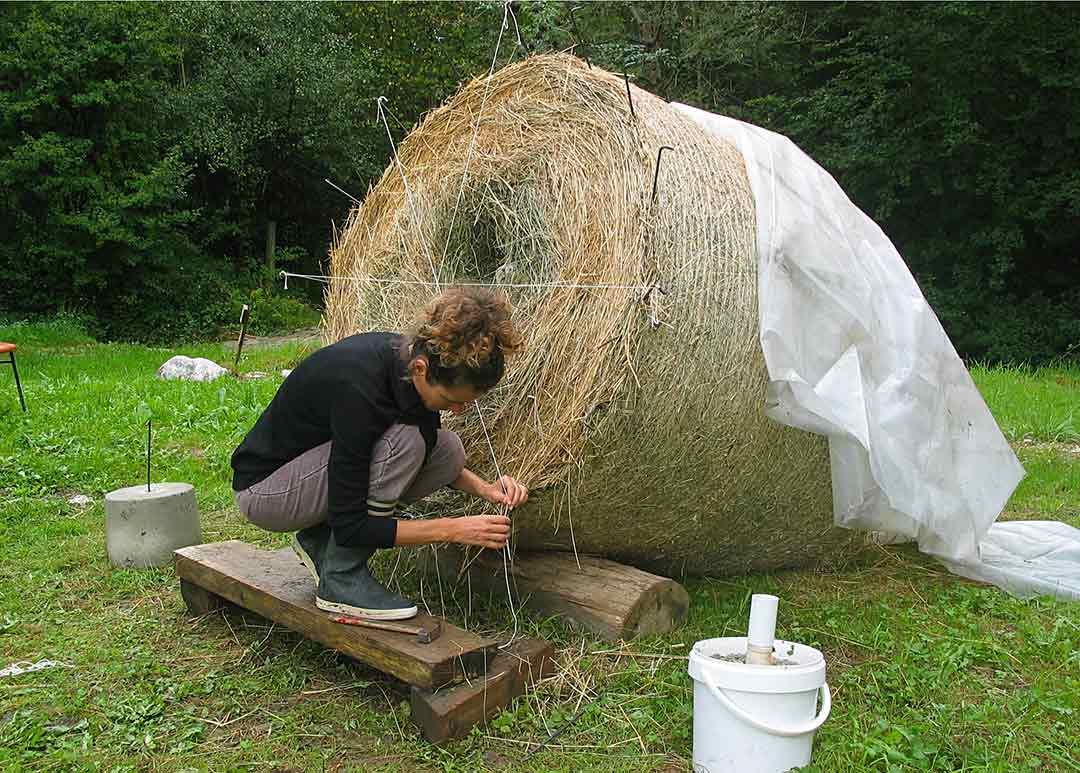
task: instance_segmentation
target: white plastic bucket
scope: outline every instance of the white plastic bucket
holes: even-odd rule
[[[810,764],[814,733],[827,719],[831,709],[831,697],[825,677],[825,661],[820,651],[803,644],[775,641],[774,654],[783,665],[750,665],[730,658],[741,658],[747,650],[747,637],[728,637],[698,641],[690,652],[688,670],[695,683],[693,757],[694,773],[777,773]]]

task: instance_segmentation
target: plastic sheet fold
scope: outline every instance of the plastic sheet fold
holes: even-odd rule
[[[829,437],[836,525],[917,541],[919,549],[938,558],[954,573],[994,584],[1019,597],[1045,593],[1080,600],[1080,530],[1055,522],[995,522],[1025,473],[898,251],[876,223],[853,204],[830,175],[786,137],[746,123],[679,104],[672,105],[708,131],[734,144],[744,157],[756,203],[760,340],[770,378],[765,413],[780,423]]]

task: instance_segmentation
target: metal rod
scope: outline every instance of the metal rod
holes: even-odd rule
[[[663,145],[658,150],[654,173],[654,176],[652,188],[651,201],[655,201],[657,190],[658,177],[659,173],[662,154],[664,150],[674,150],[674,147]]]
[[[26,413],[27,409],[19,377],[16,363],[15,352],[11,351],[9,355],[15,381],[22,411]]]
[[[147,424],[147,456],[146,460],[147,482],[147,492],[151,492],[151,459],[152,437],[152,419],[148,419]]]
[[[238,342],[237,351],[234,364],[234,370],[238,369],[242,350],[245,340],[247,327],[250,314],[249,315],[250,308],[248,304],[244,304],[241,313],[240,322],[241,328]]]
[[[624,73],[624,79],[626,86],[626,92],[629,105],[632,116],[636,117],[633,103],[628,75],[625,71]]]
[[[593,700],[583,706],[575,715],[549,736],[523,758],[523,762],[527,761],[533,756],[544,748],[548,744],[555,740],[581,718],[585,711],[597,702],[604,695],[602,690]]]
[[[592,65],[588,55],[586,52],[587,46],[582,39],[577,26],[575,12],[581,8],[580,6],[575,6],[569,9],[574,37],[576,41],[576,45],[580,46],[582,50],[582,55],[590,69],[592,69]]]

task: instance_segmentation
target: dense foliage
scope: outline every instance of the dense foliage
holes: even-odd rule
[[[503,13],[502,3],[13,4],[0,9],[0,307],[11,312],[51,312],[62,307],[94,315],[105,334],[123,338],[162,339],[208,335],[258,286],[264,304],[277,267],[316,268],[328,245],[331,221],[341,222],[350,202],[323,182],[325,177],[360,197],[388,162],[389,142],[376,116],[376,98],[385,96],[395,140],[465,79],[488,70]],[[537,51],[569,48],[665,97],[743,118],[790,136],[835,175],[852,199],[879,222],[898,246],[961,352],[972,358],[1039,361],[1079,354],[1080,330],[1080,12],[1065,4],[568,3],[517,2],[497,64]]]

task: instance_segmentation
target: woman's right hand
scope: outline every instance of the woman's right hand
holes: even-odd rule
[[[461,544],[478,546],[497,550],[503,548],[509,539],[511,522],[508,517],[500,515],[481,515],[477,516],[466,516],[453,519],[454,527],[454,536],[452,541]]]

